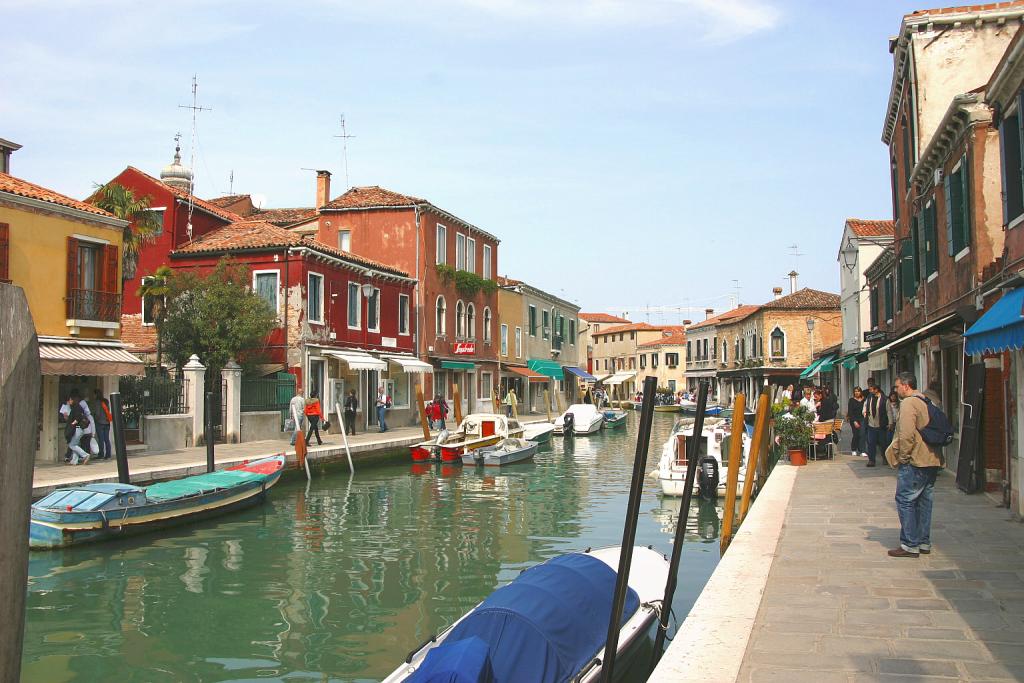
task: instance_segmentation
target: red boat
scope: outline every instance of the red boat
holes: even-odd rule
[[[449,433],[442,432],[434,439],[418,443],[409,448],[413,462],[422,462],[432,460],[439,460],[444,463],[461,464],[463,455],[467,452],[486,446],[492,445],[510,437],[523,438],[523,428],[517,420],[495,413],[474,413],[465,417],[457,430]]]

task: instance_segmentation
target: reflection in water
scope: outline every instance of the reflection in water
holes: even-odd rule
[[[690,512],[687,521],[687,530],[685,541],[694,541],[708,543],[718,539],[722,511],[722,507],[715,501],[701,499],[695,496],[692,500]],[[660,500],[660,507],[651,510],[652,516],[660,523],[662,532],[674,538],[682,504],[682,497],[661,495]]]
[[[277,486],[266,505],[192,527],[105,544],[31,555],[23,680],[216,681],[251,679],[373,680],[383,677],[410,651],[533,563],[579,548],[617,544],[621,538],[635,438],[635,414],[631,429],[544,445],[533,461],[497,470],[405,463],[361,471],[351,478],[345,468],[330,468],[307,488],[303,477],[288,477]],[[718,559],[717,546],[695,542],[717,537],[719,520],[714,504],[694,505],[675,606],[677,616],[686,613]],[[669,553],[679,500],[658,497],[656,482],[647,481],[636,542]],[[656,419],[653,444],[665,440],[672,421]]]

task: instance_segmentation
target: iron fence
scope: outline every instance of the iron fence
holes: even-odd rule
[[[94,320],[108,322],[119,322],[121,313],[121,294],[105,292],[88,289],[72,289],[66,300],[66,314],[68,319]]]
[[[243,378],[241,389],[241,412],[280,411],[282,423],[287,416],[289,402],[295,394],[296,381],[293,375],[282,372],[275,376],[259,378]]]

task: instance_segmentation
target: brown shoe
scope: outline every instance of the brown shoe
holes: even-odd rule
[[[918,558],[920,554],[913,552],[906,551],[901,546],[900,548],[890,549],[887,554],[891,557],[902,558]]]
[[[876,463],[874,462],[868,462],[867,464],[866,462],[866,467],[876,467]]]

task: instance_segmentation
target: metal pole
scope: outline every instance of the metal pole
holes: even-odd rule
[[[205,397],[204,434],[206,449],[207,472],[215,472],[214,438],[214,427],[212,411],[213,397],[213,392],[206,392]]]
[[[124,484],[130,484],[130,474],[127,459],[124,432],[124,422],[122,408],[121,397],[119,393],[111,393],[109,399],[113,421],[112,427],[114,435],[114,445],[118,474],[118,482]]]
[[[704,441],[702,433],[709,386],[708,379],[701,379],[699,383],[696,415],[693,433],[687,445],[687,469],[679,518],[677,524],[673,544],[668,577],[662,602],[661,619],[657,632],[652,660],[652,667],[657,664],[663,653],[664,643],[671,611],[672,602],[677,584],[677,576],[686,529],[696,472],[700,468],[701,447]]]
[[[657,387],[657,377],[650,376],[644,379],[644,392],[629,499],[625,521],[614,595],[601,672],[601,680],[605,683],[612,682],[622,616],[627,589],[644,479],[654,411],[654,399]]]

